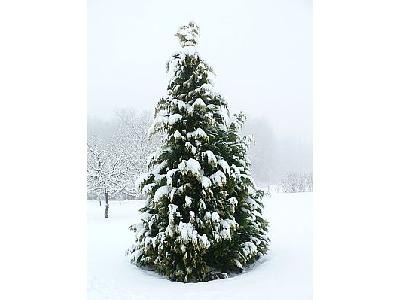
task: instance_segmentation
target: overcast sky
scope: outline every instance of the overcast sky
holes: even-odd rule
[[[179,27],[192,19],[200,26],[199,54],[214,68],[216,75],[216,90],[222,94],[228,102],[231,112],[242,111],[256,117],[262,116],[268,120],[276,135],[283,137],[295,137],[306,143],[312,143],[312,0],[221,1],[215,0],[180,1],[172,0],[165,1],[99,0],[88,0],[88,113],[90,117],[97,117],[105,119],[112,117],[118,108],[131,108],[152,110],[159,98],[165,94],[166,88],[165,65],[171,54],[180,48],[178,41],[174,35]]]

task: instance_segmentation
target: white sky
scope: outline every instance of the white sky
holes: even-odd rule
[[[152,110],[159,98],[165,94],[166,88],[165,64],[173,52],[179,49],[178,40],[174,35],[179,27],[191,20],[195,21],[200,27],[199,53],[216,71],[216,90],[222,94],[228,102],[231,113],[240,110],[253,116],[261,116],[266,117],[277,135],[283,137],[294,137],[310,145],[312,141],[312,0],[222,1],[215,0],[177,1],[88,0],[88,112],[91,117],[108,118],[113,116],[115,110],[122,108],[131,108]]]

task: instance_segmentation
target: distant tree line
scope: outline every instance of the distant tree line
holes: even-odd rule
[[[282,178],[279,185],[278,186],[278,192],[287,193],[310,192],[314,191],[313,190],[313,176],[312,172],[308,173],[293,172],[289,172]]]

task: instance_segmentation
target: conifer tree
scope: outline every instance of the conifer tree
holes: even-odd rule
[[[138,187],[147,197],[141,223],[130,227],[135,233],[135,242],[127,252],[132,257],[131,261],[137,265],[150,268],[176,281],[204,281],[224,277],[230,272],[239,272],[246,266],[268,251],[267,223],[262,217],[262,191],[256,189],[249,172],[249,162],[246,156],[248,139],[239,135],[244,116],[240,114],[231,118],[225,101],[220,94],[214,92],[212,82],[213,70],[199,56],[196,50],[199,34],[199,27],[192,22],[180,28],[177,34],[182,50],[174,55],[167,64],[167,71],[170,77],[166,96],[160,99],[156,107],[154,121],[150,133],[161,132],[165,137],[161,148],[150,157],[148,166],[149,172],[141,176],[137,182]]]

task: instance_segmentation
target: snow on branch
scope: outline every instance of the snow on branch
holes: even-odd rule
[[[189,22],[189,24],[184,26],[180,27],[176,35],[177,36],[182,47],[182,48],[190,46],[195,46],[198,44],[198,40],[200,32],[200,30],[198,26],[193,22]]]

